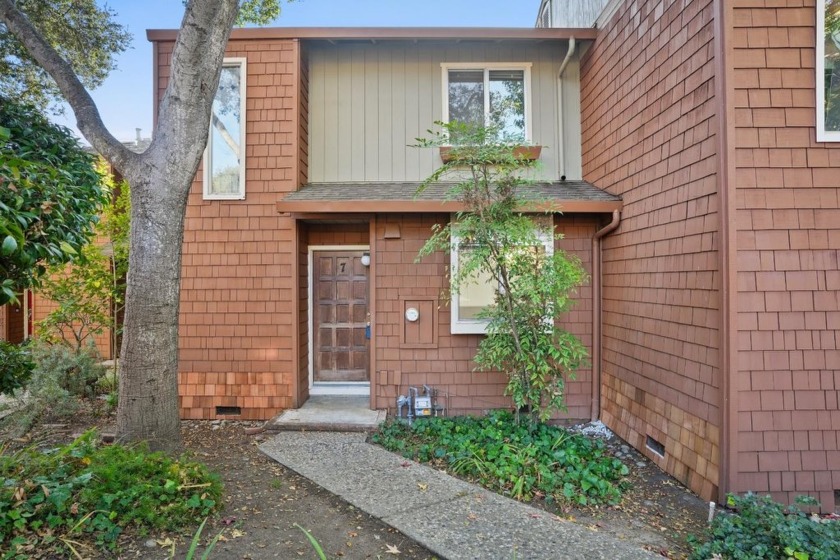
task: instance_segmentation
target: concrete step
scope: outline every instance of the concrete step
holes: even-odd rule
[[[299,409],[289,409],[267,422],[264,427],[266,431],[272,432],[305,430],[309,431],[366,432],[375,430],[387,418],[387,410],[370,410],[368,396],[348,396],[321,395],[312,397]]]

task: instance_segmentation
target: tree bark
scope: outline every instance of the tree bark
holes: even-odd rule
[[[171,78],[162,100],[152,143],[144,154],[133,154],[122,146],[106,129],[91,98],[71,68],[16,8],[13,0],[0,0],[0,19],[55,80],[76,115],[79,128],[96,150],[118,169],[131,186],[131,227],[123,340],[120,360],[119,399],[117,414],[117,440],[126,442],[147,441],[153,450],[178,451],[181,447],[178,395],[178,321],[183,227],[188,193],[202,156],[209,132],[211,105],[217,89],[226,45],[239,8],[237,0],[188,0],[172,58]]]

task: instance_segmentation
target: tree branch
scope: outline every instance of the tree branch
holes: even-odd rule
[[[136,156],[122,145],[104,126],[96,105],[72,68],[45,39],[29,20],[16,6],[14,0],[0,0],[0,19],[22,44],[36,61],[49,73],[72,108],[76,117],[78,128],[91,143],[95,150],[118,168],[123,168],[127,162]]]
[[[182,128],[191,128],[188,136],[192,141],[168,147],[183,153],[171,154],[180,161],[194,165],[197,170],[201,155],[196,159],[192,157],[192,147],[195,142],[205,146],[210,127],[210,109],[218,87],[224,54],[233,25],[239,10],[238,0],[188,0],[182,23],[173,49],[171,65],[171,77],[159,106],[158,122],[155,138],[183,136]],[[154,139],[150,151],[157,147]]]

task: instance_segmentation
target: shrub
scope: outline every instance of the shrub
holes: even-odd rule
[[[34,364],[31,358],[31,352],[28,345],[18,345],[12,344],[6,341],[0,341],[0,394],[11,394],[16,390],[24,386],[28,381],[34,368]]]
[[[145,447],[99,446],[96,432],[89,431],[71,444],[48,451],[28,448],[13,454],[0,454],[0,477],[6,481],[0,488],[0,549],[9,550],[8,558],[25,557],[31,551],[59,553],[65,543],[86,533],[100,546],[114,548],[117,537],[128,526],[142,533],[152,529],[171,530],[179,529],[212,512],[219,502],[221,483],[203,465],[182,459],[176,460],[160,453],[150,453]]]
[[[32,347],[31,358],[34,364],[30,380],[26,386],[26,394],[20,397],[21,404],[20,411],[12,419],[17,425],[16,433],[25,433],[39,417],[50,420],[61,420],[74,414],[78,409],[78,397],[93,397],[99,392],[98,383],[105,373],[105,368],[99,364],[100,357],[93,346],[77,352],[62,344],[53,345],[37,342]]]
[[[106,368],[101,365],[101,357],[93,344],[79,350],[75,350],[61,344],[40,344],[35,346],[33,357],[36,364],[35,375],[53,380],[63,389],[73,396],[80,397],[91,397],[98,394],[98,382],[105,376]]]
[[[784,507],[767,496],[748,494],[742,497],[729,494],[727,504],[735,513],[722,513],[713,520],[705,543],[693,542],[692,560],[703,560],[714,557],[721,557],[727,560],[787,559],[800,560],[827,560],[840,558],[840,523],[816,518],[812,519],[797,506]],[[809,505],[817,504],[813,498],[801,497],[797,502]]]
[[[373,441],[408,458],[445,467],[474,481],[489,489],[525,501],[544,496],[546,500],[588,505],[620,502],[623,478],[630,471],[622,462],[607,453],[601,441],[544,424],[518,424],[511,412],[497,411],[480,418],[470,417],[419,419],[410,426],[398,420],[387,421],[373,437]]]
[[[443,129],[430,139],[418,139],[419,147],[451,146],[451,158],[421,184],[420,190],[443,181],[455,180],[445,197],[463,203],[464,207],[448,224],[434,226],[430,237],[418,253],[418,259],[441,252],[453,253],[449,290],[443,297],[451,299],[479,284],[488,283],[496,288],[492,303],[482,308],[475,318],[487,321],[486,336],[481,338],[474,361],[478,370],[504,372],[509,379],[504,393],[510,396],[518,412],[525,412],[532,422],[548,420],[556,410],[565,410],[565,384],[587,361],[587,348],[575,335],[563,329],[556,319],[574,306],[578,288],[588,280],[580,259],[555,247],[562,235],[554,231],[553,208],[543,216],[524,213],[530,205],[533,213],[534,194],[527,191],[532,182],[524,178],[536,163],[517,154],[514,142],[504,140],[504,130],[498,125],[485,127],[454,122],[437,124]]]

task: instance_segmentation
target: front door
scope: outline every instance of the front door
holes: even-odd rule
[[[368,268],[361,263],[363,251],[313,251],[313,327],[314,331],[313,382],[369,382]]]

